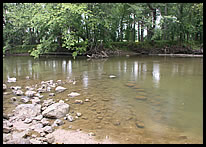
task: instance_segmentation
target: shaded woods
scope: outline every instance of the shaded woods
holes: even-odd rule
[[[97,54],[99,53],[107,55],[116,48],[122,49],[122,43],[125,48],[130,48],[131,43],[134,51],[140,49],[140,46],[155,46],[163,48],[168,47],[172,45],[184,47],[191,49],[198,49],[203,48],[203,3],[3,3],[3,53],[10,52],[18,48],[22,52],[26,52],[35,57],[50,52],[58,52],[62,51],[69,52],[75,57],[78,55]]]

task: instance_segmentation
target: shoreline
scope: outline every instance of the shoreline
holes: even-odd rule
[[[196,57],[203,58],[203,54],[171,54],[173,53],[169,54],[170,53],[166,54],[143,54],[132,51],[124,51],[120,50],[120,53],[117,55],[112,55],[108,57],[121,56],[142,56],[140,55],[149,56],[162,56],[177,57]],[[70,53],[65,53],[64,55],[61,51],[60,53],[56,52],[58,53],[53,54],[55,53],[50,54],[46,54],[40,55],[44,57],[45,56],[49,56],[53,57],[60,56],[67,56],[72,57]],[[6,54],[2,57],[11,56],[30,56],[30,54],[28,53],[21,53],[19,54]]]

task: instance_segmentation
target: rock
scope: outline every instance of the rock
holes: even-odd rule
[[[19,137],[17,138],[13,138],[13,139],[8,141],[7,144],[31,144],[30,140],[28,139],[23,138]]]
[[[55,93],[49,93],[49,96],[55,96]]]
[[[42,125],[45,126],[50,125],[50,123],[47,118],[43,118],[41,121]]]
[[[55,103],[56,102],[52,99],[47,99],[49,100],[44,100],[42,106],[43,107],[47,107]]]
[[[71,92],[71,93],[67,95],[70,97],[75,97],[81,95],[79,93],[75,92]]]
[[[7,82],[9,83],[16,82],[16,78],[15,77],[11,78],[8,77],[8,81]]]
[[[44,117],[53,118],[59,118],[63,117],[68,113],[69,109],[69,105],[65,103],[55,103],[51,105],[42,112],[42,114]]]
[[[15,109],[15,113],[14,113],[17,118],[24,119],[34,117],[40,114],[41,110],[41,105],[27,104],[22,104],[18,105]]]
[[[42,142],[34,138],[30,139],[31,144],[42,144]]]
[[[3,113],[3,119],[7,119],[8,121],[9,117],[7,114]]]
[[[50,144],[54,143],[55,139],[53,135],[52,134],[48,134],[44,137],[47,138],[44,140]]]
[[[143,122],[138,120],[138,121],[135,122],[135,125],[139,128],[144,128],[144,123]]]
[[[19,86],[11,86],[10,89],[15,90],[20,90],[22,88]]]
[[[116,76],[114,75],[109,75],[109,78],[116,78]]]
[[[30,118],[26,118],[24,121],[24,123],[28,124],[32,122],[32,119]]]
[[[95,133],[91,132],[87,134],[89,135],[87,136],[95,136]]]
[[[26,103],[30,101],[30,98],[26,96],[24,96],[21,98],[21,102]]]
[[[79,117],[83,115],[82,114],[78,112],[75,114]]]
[[[58,119],[56,119],[53,124],[55,126],[59,126],[64,124],[64,122],[62,120]]]
[[[43,115],[39,114],[41,115],[36,116],[34,119],[34,120],[41,121],[43,119]]]
[[[5,84],[3,84],[3,90],[4,92],[7,88],[7,85]]]
[[[67,88],[60,86],[59,86],[55,88],[55,91],[58,93],[65,91]]]
[[[50,126],[45,126],[43,129],[44,132],[47,133],[52,133],[53,132],[53,128]]]
[[[3,133],[10,133],[12,129],[11,128],[7,126],[3,126]]]
[[[12,91],[14,95],[18,96],[22,96],[24,94],[23,91],[19,90],[16,91],[14,90]]]
[[[133,83],[126,83],[128,84],[124,84],[129,87],[133,87],[137,85]]]
[[[75,102],[73,103],[78,104],[83,104],[83,101],[81,100],[75,100]]]
[[[12,97],[10,98],[12,101],[16,101],[18,99],[16,97]]]
[[[113,123],[113,125],[118,126],[122,123],[121,122],[117,120],[116,119]]]
[[[37,97],[33,97],[35,98],[31,100],[32,102],[32,104],[40,104],[41,100]]]
[[[85,99],[85,102],[89,102],[90,100],[89,99]]]
[[[33,97],[35,93],[36,95],[36,92],[35,91],[31,91],[29,90],[25,92],[25,95],[29,97]]]
[[[60,85],[62,84],[62,81],[61,80],[57,80],[57,84]]]
[[[72,122],[74,119],[71,115],[68,115],[67,118],[68,121]]]
[[[148,99],[144,96],[140,95],[138,95],[138,97],[137,95],[135,99],[138,100],[144,100],[144,101]]]

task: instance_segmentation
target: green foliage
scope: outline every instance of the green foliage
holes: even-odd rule
[[[3,54],[8,49],[14,50],[13,52],[24,51],[29,52],[24,48],[30,45],[35,45],[35,48],[30,48],[30,54],[36,58],[41,54],[53,51],[61,47],[66,48],[73,53],[73,58],[85,52],[86,50],[98,45],[99,41],[104,42],[104,47],[112,49],[113,46],[126,50],[130,47],[136,47],[137,44],[141,47],[149,47],[151,40],[157,41],[157,45],[163,45],[166,41],[176,42],[189,45],[196,48],[199,44],[203,43],[203,3],[3,3]],[[16,51],[15,47],[20,45],[22,48]],[[139,42],[147,41],[145,43],[135,43],[138,39]],[[161,17],[158,24],[157,17]]]

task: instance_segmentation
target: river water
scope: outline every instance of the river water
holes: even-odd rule
[[[63,100],[70,105],[70,113],[80,112],[83,115],[73,122],[67,122],[61,127],[65,129],[81,129],[86,132],[94,132],[97,139],[109,138],[122,143],[203,143],[203,58],[187,58],[147,56],[113,57],[106,59],[102,59],[88,60],[82,56],[74,60],[69,57],[43,57],[35,60],[31,57],[22,57],[8,56],[3,59],[3,83],[10,85],[18,85],[23,87],[29,85],[29,86],[41,83],[41,81],[56,80],[68,81],[68,78],[76,81],[76,84],[66,83],[62,86],[68,88],[66,91],[58,94],[52,98],[56,100]],[[19,102],[12,103],[10,99],[13,94],[3,96],[3,106],[5,112],[11,112]],[[17,83],[7,83],[7,77],[17,77]],[[81,94],[80,96],[73,98],[66,96],[72,92],[77,92]],[[75,99],[82,100],[89,99],[89,102],[84,102],[84,104],[74,104]],[[48,93],[44,93],[44,99],[49,98]],[[115,78],[110,78],[109,75],[115,75]],[[28,75],[30,79],[26,79]]]

